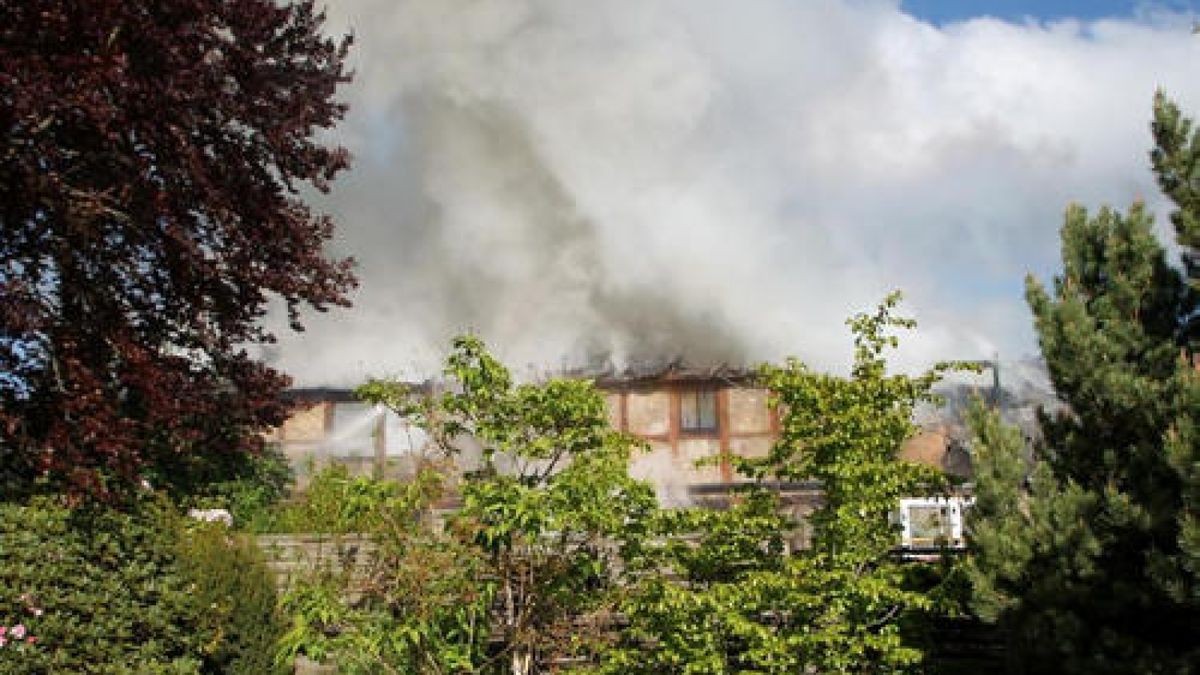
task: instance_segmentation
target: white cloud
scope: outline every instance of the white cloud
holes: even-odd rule
[[[339,133],[358,161],[325,204],[341,225],[339,249],[360,258],[363,287],[352,310],[312,318],[308,333],[282,339],[278,362],[305,383],[350,383],[370,372],[428,374],[452,333],[476,329],[513,362],[547,368],[605,349],[623,357],[680,352],[694,359],[754,360],[794,353],[822,367],[841,368],[849,354],[845,316],[871,307],[888,289],[903,288],[922,326],[904,353],[907,364],[1034,350],[1020,283],[1027,270],[1045,276],[1056,268],[1060,216],[1067,202],[1126,204],[1138,196],[1158,200],[1147,166],[1149,105],[1155,86],[1164,86],[1190,109],[1200,111],[1200,81],[1193,70],[1200,44],[1187,17],[1157,14],[1142,20],[1011,24],[985,18],[938,28],[907,16],[893,2],[664,0],[564,3],[547,0],[341,0],[329,9],[335,28],[354,27],[358,80],[346,91],[353,111]]]

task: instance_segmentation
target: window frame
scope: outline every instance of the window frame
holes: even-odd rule
[[[690,386],[679,388],[677,397],[676,416],[680,436],[713,436],[719,434],[721,427],[720,412],[719,389],[711,386]],[[705,416],[702,406],[708,408],[711,412],[711,419],[709,424],[705,424]],[[694,412],[689,419],[694,420],[694,424],[688,425],[689,417],[684,414],[690,405]]]

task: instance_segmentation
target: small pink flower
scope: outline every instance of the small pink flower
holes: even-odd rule
[[[5,636],[8,630],[7,626],[0,625],[0,637],[1,637]]]
[[[26,627],[22,624],[18,624],[13,626],[11,632],[11,637],[15,640],[19,640],[23,639],[26,635]]]
[[[36,643],[38,639],[37,638],[36,636],[30,636],[26,638],[26,643],[31,645]]]

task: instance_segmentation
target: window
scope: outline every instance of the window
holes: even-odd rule
[[[358,402],[335,402],[333,408],[331,425],[324,442],[325,449],[331,457],[344,458],[374,458],[376,439],[382,414],[382,407]]]
[[[680,391],[680,428],[682,433],[709,433],[717,431],[718,426],[717,417],[717,404],[716,391],[709,389],[695,389]]]

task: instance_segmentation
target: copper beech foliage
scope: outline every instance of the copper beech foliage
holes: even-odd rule
[[[281,422],[287,411],[279,396],[289,379],[249,356],[243,346],[274,339],[257,323],[273,299],[287,306],[293,328],[299,329],[299,309],[348,305],[346,294],[355,283],[350,260],[330,259],[322,250],[334,231],[329,217],[313,212],[298,196],[306,185],[323,191],[348,162],[346,149],[322,143],[316,133],[335,124],[346,111],[335,90],[350,79],[344,62],[351,39],[324,36],[324,17],[310,1],[285,4],[267,0],[0,0],[0,432],[0,473],[64,481],[73,495],[105,496],[142,478],[147,469],[191,454],[240,452],[257,446],[256,429]]]

